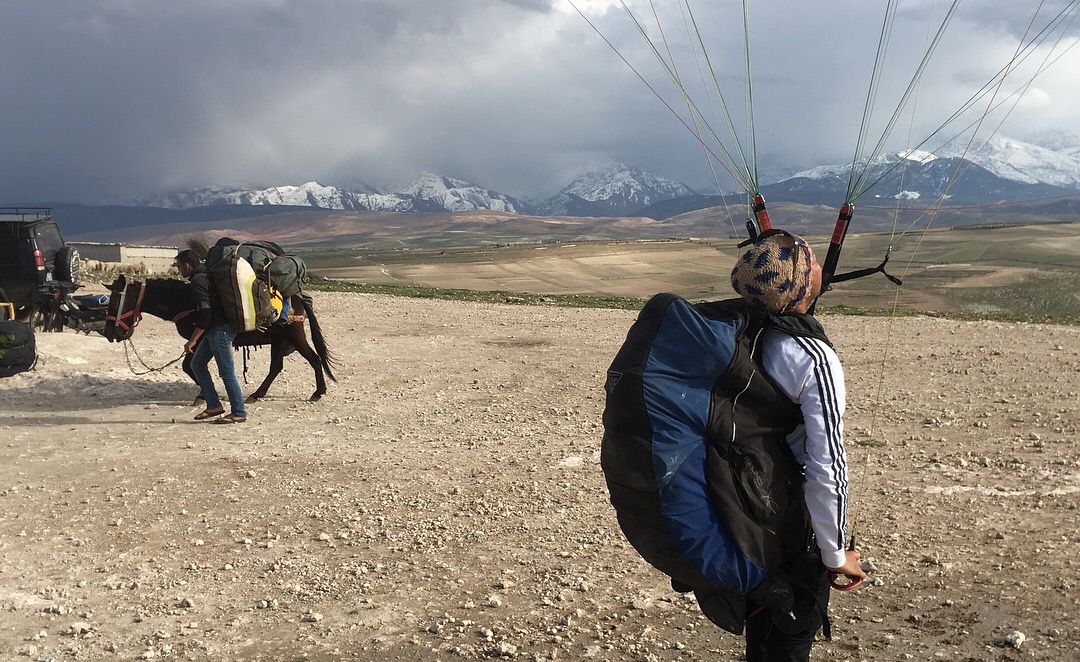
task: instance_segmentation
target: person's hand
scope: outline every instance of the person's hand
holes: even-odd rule
[[[184,346],[184,350],[187,355],[192,353],[197,342],[197,339],[192,339],[187,341],[187,342]]]
[[[854,588],[867,578],[867,574],[863,571],[860,565],[861,554],[855,550],[849,550],[845,552],[845,561],[843,565],[835,568],[831,567],[827,569],[834,575],[847,577],[851,580],[850,584],[838,584],[834,581],[830,581],[833,587],[843,591],[847,587]]]

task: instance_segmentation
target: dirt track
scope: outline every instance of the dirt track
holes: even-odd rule
[[[314,385],[307,366],[296,356],[244,427],[192,422],[194,388],[175,365],[161,373],[132,375],[120,345],[70,333],[38,335],[40,361],[35,371],[0,381],[0,659],[380,660],[458,659],[739,660],[742,641],[712,627],[623,541],[609,506],[598,462],[604,372],[635,315],[631,312],[508,306],[326,293],[316,295],[316,310],[340,361],[337,383],[320,403],[305,402]],[[822,318],[848,370],[848,438],[859,545],[877,568],[875,585],[833,598],[834,641],[815,647],[815,660],[1080,660],[1080,515],[1075,504],[1080,486],[1080,328],[917,319]],[[179,355],[182,341],[166,323],[148,317],[139,328],[134,343],[145,363],[158,366]],[[268,351],[251,355],[248,391],[263,377]]]

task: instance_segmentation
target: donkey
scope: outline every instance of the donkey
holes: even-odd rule
[[[127,283],[124,275],[120,275],[108,288],[112,293],[104,335],[111,341],[122,341],[131,337],[143,313],[174,322],[180,335],[190,339],[194,330],[194,300],[188,285],[181,281],[167,278],[149,279],[142,282]],[[327,345],[310,301],[303,297],[304,318],[310,327],[312,344],[309,344],[303,320],[271,325],[268,329],[237,333],[234,343],[235,348],[270,345],[271,353],[269,373],[255,392],[246,397],[246,402],[253,402],[265,397],[269,388],[282,369],[284,357],[296,349],[308,362],[315,373],[316,389],[309,399],[316,402],[327,392],[326,377],[336,381],[332,371],[335,361]],[[183,363],[183,370],[196,382],[194,375],[190,367],[191,355],[187,355]]]

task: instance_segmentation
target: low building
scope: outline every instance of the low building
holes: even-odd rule
[[[179,251],[177,247],[133,245],[114,243],[84,242],[66,242],[77,250],[81,259],[108,263],[117,263],[128,266],[144,265],[148,273],[166,273],[172,265],[174,258]]]

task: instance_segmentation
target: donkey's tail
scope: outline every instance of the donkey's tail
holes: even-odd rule
[[[336,382],[336,378],[332,371],[332,366],[337,365],[337,360],[328,347],[313,309],[311,301],[305,297],[303,301],[306,316],[309,323],[312,341],[315,350],[319,357],[324,370],[329,378]]]

